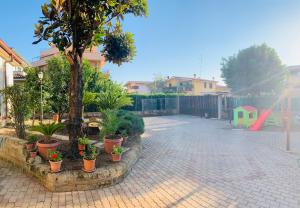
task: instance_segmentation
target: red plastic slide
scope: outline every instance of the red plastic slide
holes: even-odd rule
[[[273,111],[269,109],[267,110],[262,111],[261,115],[259,117],[255,123],[251,126],[250,130],[253,131],[259,131],[261,128],[263,124],[268,117],[272,112]]]

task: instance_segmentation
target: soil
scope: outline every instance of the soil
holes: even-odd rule
[[[54,139],[48,140],[43,139],[38,141],[40,142],[38,143],[45,144],[52,144],[57,142],[57,140],[52,140]]]

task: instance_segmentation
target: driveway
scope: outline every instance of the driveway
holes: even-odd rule
[[[285,207],[289,208],[300,207],[300,169],[297,163],[298,155],[296,151],[288,153],[284,151],[284,134],[280,132],[252,132],[241,130],[231,130],[226,122],[222,121],[205,119],[189,116],[167,116],[165,117],[153,117],[145,118],[146,130],[144,136],[144,150],[141,158],[124,182],[113,187],[90,191],[55,193],[48,192],[34,180],[16,170],[4,167],[0,168],[0,207],[108,207],[184,207],[188,208],[197,207]]]

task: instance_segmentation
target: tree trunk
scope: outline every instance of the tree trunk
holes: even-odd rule
[[[69,133],[69,138],[71,146],[71,152],[73,159],[79,158],[78,147],[77,142],[78,144],[78,138],[82,136],[82,104],[83,92],[82,69],[82,57],[75,53],[74,52],[72,56],[71,71],[71,76],[69,88],[69,123],[68,127]]]
[[[64,112],[58,111],[58,122],[61,123],[62,121],[62,119]]]
[[[32,126],[36,125],[35,124],[35,109],[33,109],[32,116]]]

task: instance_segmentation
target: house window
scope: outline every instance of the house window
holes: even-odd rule
[[[169,83],[169,87],[172,87],[172,85],[173,84]]]
[[[213,87],[212,83],[209,83],[209,88],[212,89],[213,88],[212,85]]]
[[[207,88],[207,84],[208,83],[204,82],[204,88]]]
[[[139,89],[139,86],[132,86],[131,89]]]
[[[180,86],[184,85],[182,84],[184,83],[180,83]]]

